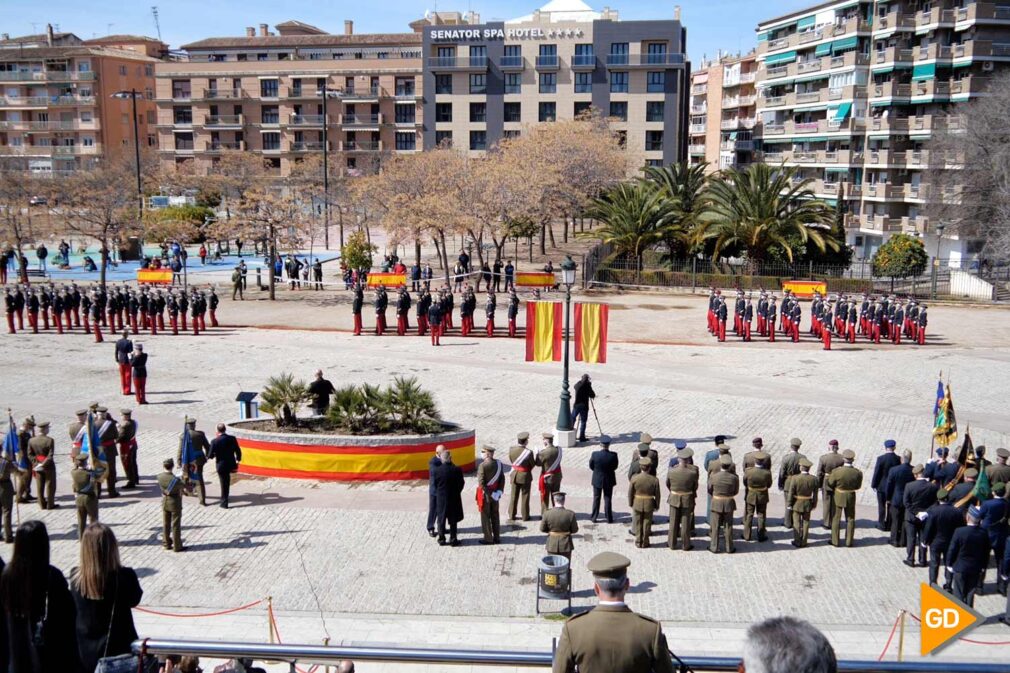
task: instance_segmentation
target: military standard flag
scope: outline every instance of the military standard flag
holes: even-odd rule
[[[182,439],[181,454],[182,470],[184,475],[187,475],[190,481],[201,481],[197,463],[197,451],[193,443],[188,423],[184,423],[184,429]]]
[[[3,442],[2,459],[16,465],[17,458],[19,451],[19,441],[15,423],[13,417],[9,414],[9,426],[4,438]]]
[[[590,363],[606,363],[609,306],[604,304],[576,303],[574,320],[575,360]]]
[[[526,302],[526,361],[540,362],[555,361],[560,361],[562,356],[562,329],[563,319],[562,312],[563,308],[561,302]]]
[[[93,414],[88,413],[84,431],[82,436],[80,453],[89,456],[90,461],[93,468],[107,467],[107,459],[98,436],[98,431],[95,426]]]
[[[958,434],[955,414],[949,385],[946,387],[943,399],[938,403],[934,426],[933,435],[937,444],[941,447],[947,447],[957,439]]]

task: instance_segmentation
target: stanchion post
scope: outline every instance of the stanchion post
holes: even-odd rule
[[[273,619],[272,600],[272,596],[267,596],[267,603],[268,605],[267,609],[268,625],[269,637],[269,641],[272,645],[274,642],[274,628]]]
[[[905,631],[906,612],[904,609],[900,611],[899,618],[899,634],[898,649],[897,662],[903,662],[903,647]]]

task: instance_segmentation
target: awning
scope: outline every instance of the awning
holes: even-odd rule
[[[931,63],[915,65],[913,69],[912,78],[914,80],[926,80],[934,78],[936,75],[936,62]]]
[[[771,137],[762,139],[763,145],[778,144],[783,144],[792,143],[792,139],[788,138],[782,138]]]
[[[765,31],[757,34],[757,39],[759,42],[762,41],[768,41],[770,33],[769,31]]]
[[[826,137],[817,136],[815,137],[800,137],[794,138],[794,143],[813,142],[826,142],[830,139]]]
[[[872,74],[876,75],[881,74],[888,74],[894,71],[895,69],[894,65],[889,65],[891,66],[887,66],[880,68],[872,68]]]
[[[815,55],[820,56],[824,56],[830,54],[831,50],[832,44],[831,42],[825,42],[817,46],[815,50]]]
[[[825,168],[825,172],[838,173],[848,173],[851,168],[839,166],[829,166]]]
[[[835,116],[834,119],[839,122],[844,121],[851,111],[852,106],[851,102],[840,103]]]
[[[805,17],[801,19],[797,22],[797,29],[800,30],[814,26],[816,23],[816,15],[810,15],[812,16]]]
[[[796,60],[797,55],[795,51],[789,51],[778,54],[774,54],[767,57],[765,61],[766,65],[771,65],[783,63],[788,63]]]
[[[738,133],[736,132],[731,132],[730,134],[729,132],[728,140],[736,140],[737,138]]]
[[[858,47],[858,36],[851,36],[851,37],[840,39],[842,40],[837,40],[832,43],[832,52],[836,54],[849,49],[854,49]]]
[[[968,60],[968,61],[957,62],[953,63],[952,67],[955,68],[960,68],[969,67],[972,65],[972,61]]]
[[[887,107],[891,106],[891,101],[874,101],[870,103],[871,107]]]

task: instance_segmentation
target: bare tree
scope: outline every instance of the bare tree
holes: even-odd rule
[[[311,218],[307,215],[308,205],[299,198],[296,192],[263,186],[249,188],[244,192],[236,210],[236,217],[229,226],[229,230],[244,233],[247,237],[267,241],[270,261],[268,268],[269,290],[270,301],[275,299],[275,281],[274,263],[279,242],[296,247],[305,233],[304,227]]]
[[[31,238],[30,201],[38,193],[38,181],[25,168],[22,162],[9,159],[0,164],[0,238],[13,246],[17,254],[17,261],[21,282],[27,282],[27,268],[21,263],[24,246]],[[5,264],[6,260],[0,262]]]

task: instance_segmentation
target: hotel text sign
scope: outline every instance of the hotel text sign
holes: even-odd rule
[[[582,37],[583,33],[582,29],[546,29],[534,27],[535,28],[520,28],[500,29],[496,28],[472,29],[440,29],[431,31],[431,39],[435,41],[476,41],[509,40],[528,40]]]

